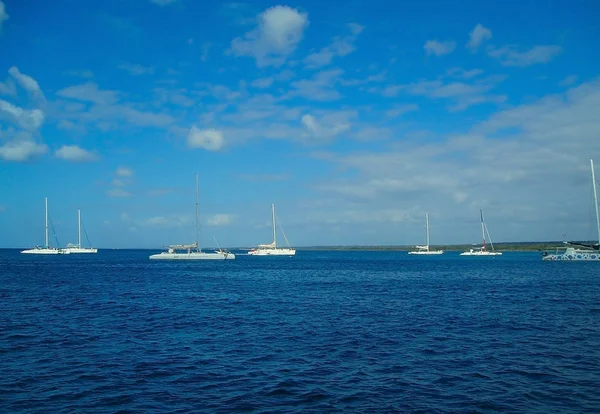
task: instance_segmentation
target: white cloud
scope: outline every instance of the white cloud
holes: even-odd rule
[[[133,170],[127,167],[125,167],[121,166],[116,169],[115,174],[120,177],[130,177],[134,175],[134,174]]]
[[[193,125],[189,132],[187,139],[187,145],[191,148],[202,148],[211,151],[219,151],[224,145],[224,137],[222,132],[218,130],[210,128],[211,129],[200,129]]]
[[[449,76],[453,76],[458,78],[469,79],[476,77],[484,73],[484,71],[480,69],[465,70],[465,69],[454,67],[456,68],[451,68],[446,71]]]
[[[419,109],[418,105],[414,104],[406,104],[402,105],[397,105],[393,107],[385,112],[386,116],[393,118],[395,118],[409,112],[418,110]]]
[[[30,139],[22,140],[18,139],[14,139],[0,146],[0,158],[9,161],[21,162],[29,160],[34,157],[44,155],[48,149],[45,144],[39,144]]]
[[[497,59],[503,66],[512,67],[524,67],[537,64],[547,63],[562,52],[562,48],[560,46],[552,45],[544,45],[536,46],[528,50],[520,51],[518,47],[511,45],[510,45],[499,48],[491,47],[488,50],[488,55],[493,58]]]
[[[342,96],[339,91],[335,89],[335,84],[340,80],[340,76],[344,73],[341,69],[333,69],[317,73],[310,79],[304,79],[291,82],[292,90],[289,92],[287,97],[300,96],[308,100],[323,101],[327,101],[340,99]]]
[[[469,36],[469,41],[465,46],[475,52],[483,42],[492,38],[492,31],[478,23],[470,33]]]
[[[55,151],[55,157],[65,160],[70,161],[77,162],[81,162],[94,161],[98,159],[97,155],[76,145],[63,145],[61,148]]]
[[[99,90],[98,85],[93,82],[86,82],[88,83],[68,87],[60,90],[57,93],[58,96],[64,97],[86,102],[92,102],[101,105],[108,105],[116,103],[119,98],[119,92],[109,90],[103,91]]]
[[[145,220],[139,224],[143,227],[170,228],[186,227],[191,225],[193,223],[192,219],[189,215],[175,214],[165,216],[156,216]]]
[[[5,116],[10,118],[14,122],[15,122],[22,128],[28,130],[36,130],[42,125],[45,116],[43,111],[39,109],[25,110],[1,99],[0,100],[0,115],[4,114]]]
[[[16,96],[17,92],[15,82],[11,79],[7,79],[7,81],[5,82],[0,82],[0,95],[15,96]]]
[[[335,56],[343,57],[351,53],[355,50],[354,43],[357,37],[363,30],[363,26],[359,25],[355,23],[347,24],[347,26],[352,35],[342,37],[336,36],[331,43],[331,44],[323,48],[318,52],[313,53],[306,57],[303,61],[307,69],[315,69],[330,64]]]
[[[229,225],[233,223],[236,217],[236,215],[232,214],[216,214],[207,218],[207,225],[212,226],[225,226]]]
[[[324,116],[319,120],[310,114],[306,114],[301,117],[301,122],[306,131],[305,136],[320,139],[326,139],[334,137],[350,129],[350,124],[347,120],[347,114],[332,114]]]
[[[40,87],[37,81],[31,77],[27,75],[20,72],[18,68],[13,66],[8,71],[11,76],[15,79],[18,84],[26,90],[33,96],[42,100],[45,99]]]
[[[436,40],[430,40],[425,43],[424,47],[423,47],[427,55],[443,56],[451,53],[455,50],[456,46],[456,41],[445,41],[441,42]]]
[[[302,39],[305,30],[308,25],[308,15],[290,7],[278,5],[267,9],[258,16],[258,24],[255,29],[245,34],[244,38],[238,37],[231,42],[231,49],[236,56],[250,56],[255,58],[258,67],[273,66],[279,66],[283,64],[288,56],[295,50],[298,44]]]
[[[4,3],[0,0],[0,29],[1,29],[4,22],[9,19],[9,16],[6,11]]]

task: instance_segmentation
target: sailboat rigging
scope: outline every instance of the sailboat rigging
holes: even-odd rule
[[[262,256],[293,256],[296,254],[296,250],[291,247],[283,230],[280,226],[285,239],[289,247],[285,248],[277,247],[276,228],[276,220],[275,207],[272,203],[272,222],[273,238],[273,242],[269,244],[259,244],[256,248],[249,251],[247,255]]]
[[[196,188],[195,211],[195,242],[191,244],[169,245],[167,251],[149,256],[149,259],[158,260],[228,260],[235,259],[235,254],[221,250],[213,252],[203,252],[199,244],[198,196],[198,192],[199,182],[198,175],[196,172]]]
[[[494,251],[494,247],[486,225],[484,219],[482,210],[480,208],[480,217],[482,233],[482,238],[483,240],[482,247],[476,248],[472,248],[468,251],[464,252],[459,255],[463,256],[493,256],[502,255],[502,252]],[[490,242],[491,250],[487,250],[486,236],[486,232],[488,238]]]
[[[409,251],[408,255],[409,254],[420,255],[437,255],[445,253],[443,250],[430,250],[429,221],[428,213],[425,213],[426,219],[426,245],[422,246],[415,246],[417,250],[413,251]]]

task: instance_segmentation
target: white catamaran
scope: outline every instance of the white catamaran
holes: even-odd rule
[[[272,216],[273,238],[273,242],[269,244],[259,244],[256,248],[249,251],[247,255],[262,256],[294,256],[297,251],[290,246],[286,236],[282,228],[282,233],[288,245],[288,248],[283,248],[277,247],[276,232],[276,221],[275,208],[273,203],[272,206]]]
[[[84,253],[97,253],[98,249],[90,247],[82,247],[81,242],[81,217],[80,210],[78,210],[78,243],[76,244],[68,243],[65,249],[67,251],[70,253],[77,253],[75,254]],[[88,244],[92,244],[88,240]],[[86,237],[87,239],[87,232]]]
[[[443,250],[430,250],[430,243],[429,226],[429,222],[428,213],[426,213],[426,245],[422,246],[415,246],[417,250],[413,251],[409,251],[408,254],[421,255],[437,255],[445,253]]]
[[[196,241],[192,244],[170,245],[165,253],[163,252],[149,256],[149,259],[158,260],[228,260],[235,259],[235,254],[220,249],[215,252],[203,252],[199,246],[198,204],[198,174],[196,174],[196,192],[195,211],[196,233]]]
[[[571,246],[565,248],[565,250],[561,253],[557,250],[555,254],[549,254],[546,252],[543,253],[543,260],[554,261],[587,261],[600,262],[600,219],[598,203],[597,188],[595,177],[593,160],[590,159],[592,181],[597,231],[598,242],[592,244],[570,241],[572,242],[565,241],[564,243]]]
[[[26,254],[51,255],[60,254],[69,254],[70,252],[63,249],[57,247],[53,247],[49,246],[48,233],[48,201],[46,196],[45,201],[45,244],[43,247],[39,246],[35,246],[33,249],[29,249],[21,251],[21,253]]]
[[[493,251],[494,249],[492,241],[484,221],[482,210],[480,210],[480,216],[481,222],[483,243],[482,247],[472,248],[468,251],[464,252],[459,255],[463,256],[491,256],[502,255],[502,252]],[[486,239],[486,232],[490,241],[491,251],[487,250]]]

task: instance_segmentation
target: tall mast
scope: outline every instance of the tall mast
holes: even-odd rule
[[[594,166],[593,161],[594,160],[590,159],[591,170],[592,174],[592,181],[593,187],[594,201],[597,225],[598,241],[600,244],[600,220],[598,203],[597,194],[596,184],[594,170]]]
[[[273,230],[273,235],[274,245],[276,249],[276,225],[275,212],[275,208],[273,203],[272,206],[272,212]]]
[[[45,199],[45,247],[48,248],[48,205],[47,196]]]
[[[81,222],[80,215],[80,211],[78,208],[78,247],[81,248]]]
[[[483,250],[487,249],[486,248],[485,229],[483,215],[481,208],[480,210],[480,215],[482,231],[483,246]]]
[[[197,172],[195,176],[196,178],[196,192],[195,209],[195,213],[196,233],[196,238],[195,242],[196,242],[197,251],[199,252],[201,251],[199,243],[199,234],[198,213],[198,191],[199,186],[198,181],[198,174]]]
[[[427,250],[429,251],[430,238],[429,235],[429,224],[428,213],[426,213],[426,240]]]

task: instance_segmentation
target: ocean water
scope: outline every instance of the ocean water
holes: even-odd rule
[[[600,412],[600,268],[597,263],[542,263],[540,253],[507,253],[497,258],[467,258],[451,252],[438,257],[414,257],[402,252],[300,252],[293,258],[239,256],[233,262],[165,262],[148,260],[149,251],[100,251],[97,255],[25,256],[12,249],[0,251],[0,413],[183,412],[540,412]]]

